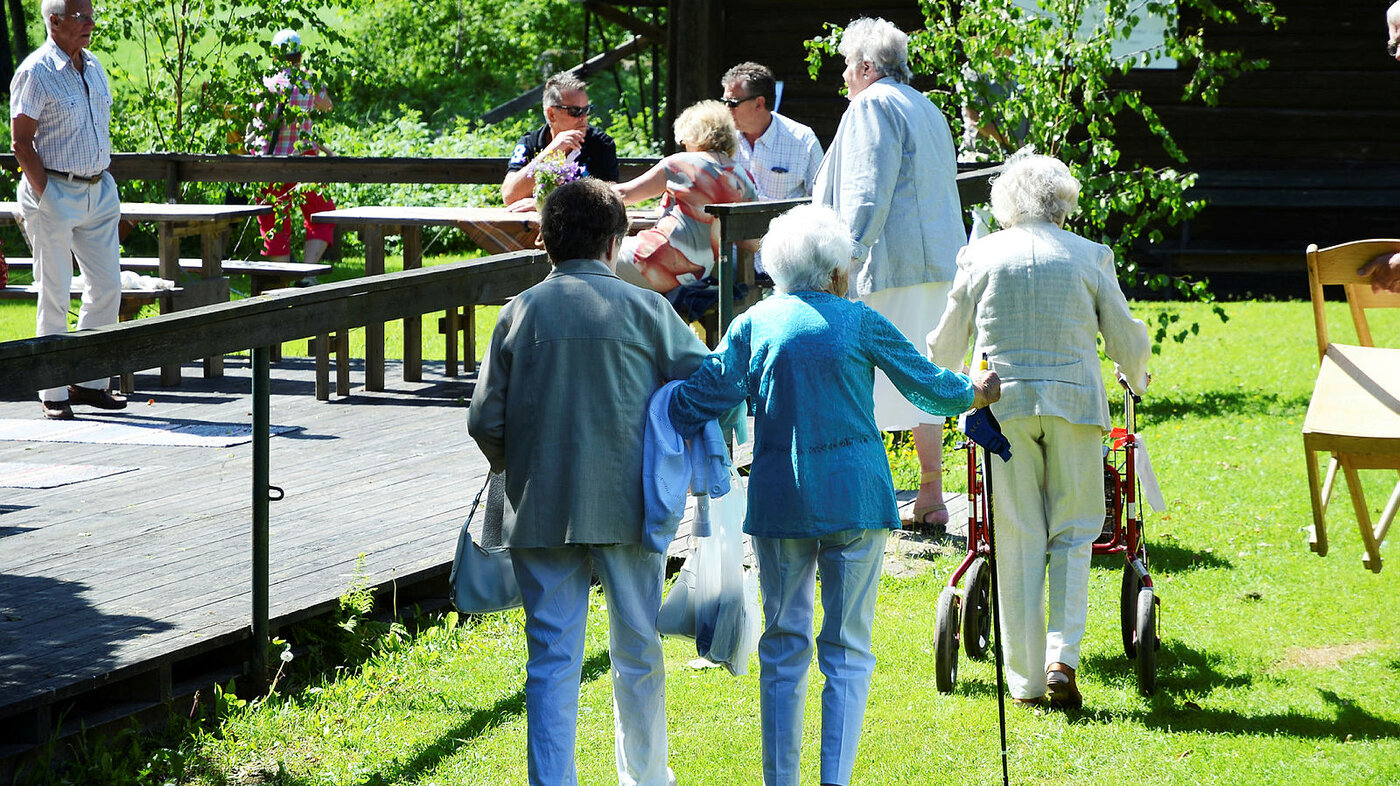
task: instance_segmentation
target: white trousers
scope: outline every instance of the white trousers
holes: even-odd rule
[[[948,296],[951,291],[951,282],[935,282],[877,291],[858,299],[892,322],[913,345],[920,355],[925,355],[926,335],[937,327],[945,310]],[[912,429],[921,424],[931,424],[941,428],[944,419],[927,413],[908,401],[889,380],[882,370],[876,369],[873,393],[874,411],[877,427],[882,431],[900,431]]]
[[[575,744],[589,589],[595,568],[601,581],[609,614],[617,773],[621,786],[664,786],[675,783],[667,764],[663,652],[655,623],[661,599],[665,557],[634,545],[574,545],[555,548],[512,548],[511,557],[524,604],[528,653],[526,695],[529,783],[536,786],[571,786],[577,783]]]
[[[815,583],[819,573],[824,620],[816,642],[818,665],[826,681],[822,693],[821,783],[848,784],[852,774],[875,661],[871,648],[873,616],[888,529],[853,529],[818,538],[752,538],[762,590],[765,625],[759,644],[764,786],[797,785],[808,672],[812,657]]]
[[[991,463],[1001,620],[1009,691],[1014,698],[1036,698],[1046,693],[1045,668],[1059,661],[1077,670],[1087,614],[1088,582],[1093,540],[1100,534],[1105,512],[1103,493],[1102,433],[1098,425],[1077,425],[1055,416],[1034,416],[1010,419],[1001,423],[1014,457],[1007,463],[993,456]],[[1048,581],[1048,636],[1047,631],[1047,577]]]
[[[104,174],[100,182],[91,185],[50,176],[43,194],[36,198],[25,177],[21,177],[17,195],[25,231],[34,255],[33,275],[38,289],[36,336],[67,333],[72,277],[72,259],[76,258],[85,283],[77,324],[79,330],[115,323],[118,319],[120,302],[120,279],[118,226],[120,218],[120,202],[115,183],[110,174]],[[39,391],[40,400],[67,401],[67,386]],[[106,388],[109,380],[105,378],[81,383],[86,387]]]

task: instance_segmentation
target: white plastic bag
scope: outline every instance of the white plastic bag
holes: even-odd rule
[[[731,492],[718,499],[697,498],[695,530],[704,532],[703,523],[708,520],[709,535],[693,537],[691,550],[658,615],[657,626],[660,633],[695,639],[699,656],[724,666],[735,676],[746,675],[749,658],[756,651],[761,625],[756,568],[745,570],[742,527],[747,508],[746,481],[736,473],[731,474]]]

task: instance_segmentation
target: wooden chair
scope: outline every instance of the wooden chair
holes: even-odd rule
[[[1323,556],[1327,551],[1325,516],[1339,468],[1345,476],[1365,550],[1363,562],[1373,573],[1382,570],[1380,547],[1400,506],[1400,482],[1396,485],[1374,528],[1358,472],[1362,470],[1400,470],[1400,348],[1375,347],[1365,312],[1377,308],[1400,308],[1400,293],[1372,293],[1368,279],[1357,274],[1357,269],[1379,254],[1400,252],[1400,239],[1356,241],[1319,250],[1315,243],[1307,248],[1309,281],[1321,365],[1303,427],[1313,519],[1309,537],[1311,549]],[[1360,346],[1330,343],[1323,297],[1323,285],[1343,285]],[[1325,478],[1320,484],[1317,454],[1323,452],[1331,453]]]

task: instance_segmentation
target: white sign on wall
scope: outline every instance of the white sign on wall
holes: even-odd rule
[[[1139,22],[1127,39],[1115,38],[1112,47],[1113,56],[1119,60],[1138,59],[1141,67],[1155,69],[1176,69],[1176,60],[1166,57],[1159,57],[1147,63],[1145,55],[1162,51],[1167,31],[1167,21],[1160,15],[1149,13],[1146,8],[1146,0],[1139,0],[1129,9],[1139,17]],[[1090,3],[1080,30],[1080,35],[1087,36],[1103,18],[1103,9],[1094,3]],[[1044,14],[1035,0],[1013,0],[1014,4],[1031,13]]]

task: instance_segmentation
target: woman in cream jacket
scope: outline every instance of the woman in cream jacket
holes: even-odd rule
[[[1144,389],[1150,347],[1145,323],[1133,318],[1116,278],[1112,250],[1062,229],[1065,218],[1076,207],[1080,186],[1063,163],[1045,156],[1018,155],[992,187],[992,211],[1003,230],[971,243],[958,257],[959,270],[940,324],[927,336],[931,360],[945,367],[959,367],[971,342],[974,359],[985,354],[1004,384],[1001,400],[992,408],[1011,444],[1011,462],[992,461],[1002,629],[1011,695],[1023,703],[1040,704],[1048,693],[1051,706],[1075,708],[1083,704],[1075,679],[1087,613],[1087,587],[1092,544],[1104,520],[1101,439],[1111,424],[1095,338],[1102,333],[1105,350],[1136,392]]]

